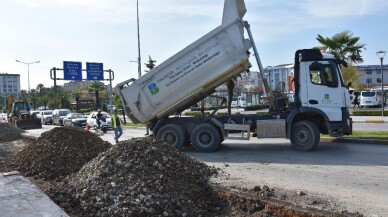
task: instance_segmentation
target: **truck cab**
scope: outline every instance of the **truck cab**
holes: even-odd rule
[[[346,63],[335,56],[330,54],[323,54],[317,50],[298,50],[295,55],[295,95],[296,111],[292,111],[288,118],[290,126],[300,119],[311,121],[316,124],[321,133],[327,133],[333,137],[338,137],[344,134],[349,134],[349,113],[348,108],[350,105],[350,98],[349,93],[344,82],[340,68],[341,64],[346,66]],[[292,127],[289,127],[290,132]]]

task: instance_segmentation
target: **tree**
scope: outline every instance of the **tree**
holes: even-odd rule
[[[43,95],[44,88],[45,88],[43,84],[39,83],[41,84],[38,84],[36,89],[37,89],[38,92],[40,97]]]
[[[119,108],[123,108],[123,104],[119,95],[117,94],[113,94],[113,100],[115,107],[121,109]]]
[[[346,61],[350,65],[361,63],[364,61],[361,55],[362,49],[366,50],[365,46],[366,44],[359,43],[360,37],[353,37],[353,33],[348,30],[336,34],[330,38],[321,36],[319,33],[316,39],[323,46],[315,47],[321,50],[324,50],[329,53],[337,55],[340,58]]]
[[[27,101],[29,97],[29,95],[27,91],[25,90],[21,90],[20,92],[19,99],[22,100]]]
[[[362,90],[362,86],[360,83],[360,79],[362,76],[361,72],[358,71],[355,67],[350,65],[349,67],[342,67],[341,72],[342,70],[342,73],[345,83],[346,84],[350,82],[352,83],[352,87],[357,90]]]
[[[96,101],[95,109],[98,110],[99,100],[99,91],[103,90],[104,88],[104,84],[101,82],[93,82],[89,87],[89,88],[92,92],[93,90],[95,94],[95,103]]]
[[[81,94],[77,92],[73,92],[72,94],[72,98],[73,96],[76,102],[76,111],[79,112],[79,100],[81,96]]]
[[[148,68],[148,70],[144,70],[144,72],[148,72],[155,67],[155,63],[156,61],[151,59],[150,55],[149,58],[148,63],[145,63],[146,68]]]

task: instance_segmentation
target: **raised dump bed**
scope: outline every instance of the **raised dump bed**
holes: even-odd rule
[[[155,119],[166,117],[178,112],[182,111],[198,101],[214,92],[215,88],[225,83],[233,77],[247,70],[251,66],[248,60],[249,55],[247,51],[251,46],[251,42],[244,37],[243,24],[242,19],[246,11],[244,1],[234,0],[226,0],[224,8],[223,23],[219,26],[162,63],[158,66],[138,79],[130,79],[121,83],[116,86],[116,90],[120,95],[125,107],[126,113],[134,123],[146,123]]]

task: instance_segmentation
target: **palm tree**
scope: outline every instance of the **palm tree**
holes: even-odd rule
[[[19,99],[22,100],[27,101],[27,100],[29,96],[28,92],[25,90],[21,90],[20,92]]]
[[[36,89],[37,89],[38,92],[40,97],[41,97],[45,88],[43,84],[41,83],[39,84],[38,84]]]
[[[96,104],[95,107],[96,111],[98,109],[99,101],[99,91],[103,90],[104,88],[104,84],[101,82],[94,82],[89,86],[89,90],[94,91],[95,93],[95,100]]]
[[[72,95],[72,97],[74,97],[76,101],[76,110],[78,113],[79,109],[79,100],[81,96],[81,93],[75,92],[73,92]]]
[[[335,54],[340,58],[344,60],[350,65],[361,63],[364,61],[361,55],[362,49],[366,50],[365,46],[366,44],[359,43],[360,37],[353,37],[353,33],[348,30],[336,34],[330,38],[321,36],[319,33],[316,39],[322,46],[317,47],[318,49],[325,50],[329,53]]]

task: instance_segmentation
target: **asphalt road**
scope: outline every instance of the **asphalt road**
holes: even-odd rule
[[[183,150],[188,155],[208,164],[221,168],[231,176],[227,179],[218,180],[226,185],[230,185],[251,188],[257,185],[261,186],[267,185],[273,188],[286,189],[296,192],[300,190],[310,195],[320,196],[329,200],[336,209],[360,213],[366,216],[388,216],[388,145],[360,144],[325,142],[321,142],[315,151],[303,152],[293,150],[288,139],[261,139],[251,138],[250,141],[225,140],[220,148],[215,153],[198,153],[190,147]],[[122,140],[144,136],[146,132],[144,128],[133,129],[124,127]],[[114,132],[109,130],[107,134],[99,134],[103,139],[113,143]],[[53,126],[45,126],[40,130],[29,130],[28,134],[36,136]]]
[[[321,196],[332,202],[336,208],[361,213],[367,216],[387,216],[388,210],[388,145],[358,144],[322,142],[315,151],[307,152],[294,151],[291,147],[290,142],[285,139],[259,139],[253,138],[249,141],[225,140],[220,148],[215,153],[198,153],[193,148],[189,147],[184,150],[186,154],[208,164],[221,168],[231,177],[222,180],[223,184],[251,188],[257,185],[261,186],[266,185],[273,187],[297,191],[301,190],[310,194]],[[125,128],[122,139],[142,136],[146,133],[145,129],[131,129]],[[113,143],[113,132],[109,132],[101,137]]]
[[[387,216],[388,210],[388,146],[384,145],[358,144],[352,144],[321,142],[317,149],[311,152],[302,152],[291,150],[290,141],[283,139],[266,139],[247,141],[225,141],[217,152],[208,154],[198,153],[188,149],[187,154],[210,165],[222,168],[232,177],[222,180],[224,184],[243,187],[252,188],[256,185],[267,185],[272,187],[298,191],[306,191],[310,194],[318,194],[332,201],[338,208],[361,213],[367,216]]]

